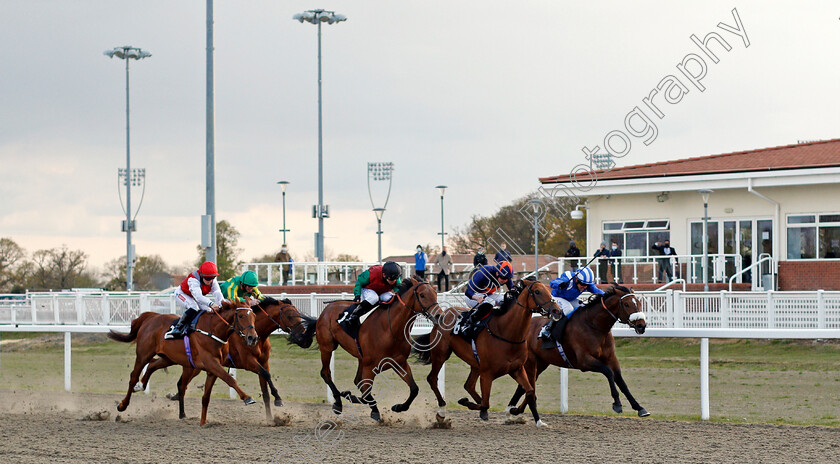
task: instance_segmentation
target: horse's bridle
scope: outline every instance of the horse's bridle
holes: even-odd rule
[[[413,286],[412,290],[415,302],[419,305],[421,309],[421,313],[434,324],[436,325],[437,323],[429,312],[429,310],[435,306],[440,304],[436,301],[425,308],[420,302],[419,297],[419,288],[423,285],[428,285],[431,289],[431,286],[428,282],[424,281]],[[397,292],[396,296],[399,301],[404,305],[402,306],[408,307]]]
[[[243,339],[247,339],[247,337],[244,333],[244,330],[255,328],[253,324],[243,328],[239,328],[238,319],[236,316],[236,312],[242,309],[247,309],[245,310],[251,311],[251,307],[235,307],[234,310],[234,314],[233,323],[228,323],[216,310],[212,310],[213,313],[227,325],[229,330],[232,330],[238,333]]]
[[[623,324],[631,325],[629,319],[625,320],[621,320],[618,315],[619,311],[614,315],[607,307],[604,302],[605,298],[601,298],[601,304],[603,309],[609,314],[617,321]],[[630,297],[635,299],[635,295],[632,293],[628,293],[619,297],[619,310],[620,308],[621,302],[625,297]],[[613,294],[609,296],[617,296],[619,295]],[[638,300],[636,300],[637,306],[638,308]],[[634,312],[630,314],[635,314]]]
[[[536,297],[536,295],[532,287],[532,286],[538,282],[535,280],[529,284],[526,288],[529,294],[529,297],[533,300],[537,307],[529,311],[534,312],[539,311],[543,315],[550,316],[551,312],[551,308],[546,309],[545,305],[550,304],[554,301],[549,295],[547,302],[543,303],[539,303]],[[526,309],[530,309],[518,302],[518,297],[515,301],[517,305],[518,305]]]
[[[277,328],[291,331],[297,327],[302,325],[302,320],[297,322],[293,325],[285,327],[270,316],[266,309],[261,306],[263,302],[262,301],[256,305],[266,316],[269,320],[275,324]],[[280,309],[281,313],[281,318],[285,317],[290,320],[291,318],[286,314],[287,309],[292,310],[288,308],[296,309],[294,305],[285,303]]]

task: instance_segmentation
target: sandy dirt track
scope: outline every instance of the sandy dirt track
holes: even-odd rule
[[[177,405],[161,397],[136,395],[127,411],[117,419],[115,404],[119,395],[0,391],[0,463],[129,463],[188,462],[205,463],[251,462],[255,463],[292,462],[421,462],[428,463],[473,462],[515,463],[533,462],[736,463],[840,463],[840,428],[660,421],[654,418],[578,416],[544,415],[551,429],[538,429],[530,422],[506,426],[503,413],[491,412],[490,422],[482,423],[474,412],[450,410],[451,429],[430,429],[434,408],[421,403],[406,414],[384,413],[386,425],[377,425],[367,418],[367,409],[355,405],[347,419],[338,421],[326,404],[294,403],[275,409],[275,418],[289,425],[266,425],[262,405],[245,406],[237,400],[212,400],[209,425],[198,427],[199,399],[187,398],[187,420],[177,420]],[[315,428],[335,419],[341,428],[316,436]]]

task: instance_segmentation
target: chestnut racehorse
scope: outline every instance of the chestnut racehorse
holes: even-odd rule
[[[604,295],[595,296],[585,305],[579,308],[569,320],[565,329],[561,345],[568,362],[563,357],[559,348],[542,349],[542,341],[536,337],[548,319],[544,318],[532,318],[528,332],[527,341],[529,356],[524,368],[534,386],[539,375],[550,365],[587,371],[600,372],[607,378],[614,401],[612,408],[617,413],[623,412],[616,384],[621,390],[641,418],[650,415],[632,396],[622,376],[615,350],[615,342],[610,330],[616,322],[631,325],[639,335],[645,332],[646,324],[643,314],[638,307],[638,302],[631,289],[614,284]],[[520,414],[524,409],[525,401],[519,408],[515,408],[517,402],[525,391],[519,386],[506,409],[512,414]]]
[[[268,363],[271,353],[271,346],[268,337],[279,328],[289,334],[288,341],[304,348],[311,346],[315,331],[315,320],[301,314],[288,298],[280,301],[270,297],[266,297],[251,307],[255,315],[255,327],[259,340],[255,346],[247,346],[243,339],[236,337],[229,339],[229,346],[223,348],[223,365],[256,373],[259,377],[265,408],[267,421],[272,423],[271,404],[269,389],[274,399],[274,405],[279,407],[283,404],[278,391],[272,382]],[[199,374],[200,370],[185,366],[177,384],[178,391],[169,398],[179,402],[179,416],[185,418],[183,397],[180,392],[185,391],[192,379]],[[163,358],[155,358],[149,365],[143,378],[137,388],[143,389],[154,371],[170,366],[172,362]]]
[[[220,310],[207,312],[198,321],[195,332],[188,336],[192,357],[188,356],[184,339],[165,340],[163,336],[178,317],[174,315],[145,312],[131,322],[131,333],[125,334],[110,331],[107,337],[120,342],[136,342],[136,356],[135,365],[130,376],[127,394],[117,407],[118,411],[124,411],[129,405],[131,396],[136,388],[142,368],[156,356],[173,363],[208,371],[208,382],[205,387],[200,425],[204,425],[212,386],[210,379],[220,378],[235,390],[246,405],[256,402],[242,390],[237,383],[223,368],[223,350],[229,337],[235,333],[244,339],[247,345],[252,346],[257,343],[258,337],[254,327],[254,312],[244,303],[233,303],[224,301]]]
[[[445,329],[442,324],[434,327],[431,333],[417,338],[416,344],[426,346],[432,346],[430,350],[415,350],[421,362],[433,364],[427,380],[436,396],[439,405],[438,420],[443,420],[446,403],[437,387],[438,375],[442,366],[453,352],[470,366],[471,370],[464,387],[475,402],[463,397],[458,403],[472,410],[479,410],[481,419],[488,420],[489,399],[493,380],[504,375],[511,375],[526,393],[526,398],[538,426],[546,425],[539,418],[533,384],[526,373],[524,366],[528,356],[525,338],[532,311],[558,317],[561,310],[551,297],[550,290],[542,283],[535,280],[525,280],[517,283],[512,293],[516,299],[507,301],[502,305],[501,314],[491,318],[485,330],[479,333],[474,342],[475,352],[471,342],[451,333],[451,327]],[[467,308],[448,308],[443,317],[444,321],[457,319],[457,311]],[[481,378],[481,396],[475,390],[476,381]]]
[[[410,393],[405,403],[393,405],[391,409],[396,412],[407,411],[419,390],[413,378],[410,367],[407,361],[411,351],[408,332],[409,326],[417,313],[431,317],[430,310],[438,307],[436,293],[428,282],[416,276],[405,281],[390,304],[381,306],[373,311],[359,329],[358,339],[351,338],[338,324],[337,320],[341,314],[352,302],[348,301],[337,301],[329,303],[324,309],[317,321],[316,338],[320,347],[322,365],[321,376],[332,392],[334,398],[333,411],[339,415],[342,410],[342,396],[354,403],[365,403],[371,407],[371,418],[380,422],[380,413],[371,391],[375,375],[392,368],[409,385]],[[361,397],[357,397],[348,391],[339,392],[331,377],[330,364],[332,353],[339,345],[359,360],[354,382],[361,392]]]

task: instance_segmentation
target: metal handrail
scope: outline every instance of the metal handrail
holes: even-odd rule
[[[730,277],[729,282],[729,291],[732,292],[732,285],[735,278],[740,275],[748,271],[762,263],[766,261],[770,261],[772,266],[773,259],[772,256],[765,256],[749,266],[736,273]]]
[[[671,286],[678,283],[682,283],[683,291],[684,293],[686,290],[686,283],[685,279],[681,278],[677,278],[666,284],[654,290],[654,291],[659,292],[657,291],[662,291]]]

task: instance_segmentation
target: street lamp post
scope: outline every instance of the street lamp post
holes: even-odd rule
[[[439,190],[440,194],[441,206],[441,232],[438,234],[441,235],[441,250],[445,246],[444,241],[446,234],[444,230],[444,197],[445,189],[448,187],[444,185],[439,185],[435,187]]]
[[[322,96],[321,61],[321,23],[326,22],[329,24],[346,21],[346,17],[333,11],[328,11],[321,9],[316,9],[293,15],[293,19],[297,20],[302,23],[305,21],[317,25],[318,29],[318,204],[315,208],[315,215],[318,219],[318,231],[315,242],[315,253],[319,261],[324,261],[324,226],[323,219],[329,216],[328,210],[323,203],[323,155],[322,132]]]
[[[543,203],[539,200],[534,199],[527,202],[532,206],[533,215],[534,239],[534,244],[535,250],[534,254],[535,264],[535,269],[534,273],[537,280],[539,280],[539,273],[538,245],[538,239],[539,225],[538,223],[540,210],[540,206]]]
[[[376,216],[377,220],[377,225],[378,247],[378,262],[382,262],[382,240],[381,242],[382,232],[381,227],[382,217],[385,211],[385,208],[374,208],[373,210]]]
[[[142,184],[145,177],[145,169],[132,171],[130,165],[130,128],[129,59],[139,60],[153,56],[149,52],[130,46],[122,46],[104,52],[105,55],[111,58],[116,57],[125,60],[126,80],[126,168],[124,172],[120,172],[120,177],[125,176],[126,196],[126,203],[125,207],[126,219],[123,225],[123,231],[127,232],[126,255],[126,291],[133,291],[133,278],[132,274],[133,260],[132,231],[136,230],[135,223],[132,219],[131,200],[131,186]]]
[[[704,204],[703,231],[703,253],[702,274],[702,278],[704,285],[704,291],[709,292],[708,277],[708,231],[707,227],[708,223],[708,204],[709,198],[713,190],[705,189],[697,191],[701,194]]]
[[[283,234],[283,244],[287,244],[286,238],[286,234],[289,230],[286,228],[285,203],[286,189],[290,181],[278,181],[277,184],[281,185],[282,193],[282,214],[283,228],[280,230]]]

